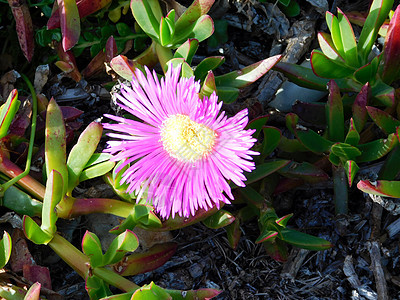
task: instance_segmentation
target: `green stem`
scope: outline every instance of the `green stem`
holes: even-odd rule
[[[348,186],[347,182],[346,175],[344,168],[341,164],[337,167],[332,165],[333,177],[334,191],[334,195],[335,209],[336,215],[343,214],[347,214],[348,212]]]
[[[164,73],[168,72],[167,71],[167,62],[171,59],[173,58],[171,50],[167,48],[160,45],[161,44],[156,43],[155,47],[156,51],[159,61]]]
[[[123,291],[128,292],[132,292],[140,288],[139,286],[125,278],[120,275],[117,274],[111,270],[103,267],[98,267],[93,269],[93,274],[102,279],[108,283],[114,286]]]
[[[135,291],[140,287],[132,282],[117,274],[109,269],[102,267],[97,267],[93,269],[90,269],[90,262],[87,256],[58,234],[55,234],[52,240],[48,244],[53,250],[62,259],[84,279],[88,277],[91,271],[97,276],[105,281],[110,284],[126,292]]]
[[[20,74],[26,83],[27,84],[32,96],[32,120],[30,138],[27,157],[26,164],[24,172],[23,172],[2,185],[1,189],[3,193],[12,185],[19,181],[22,178],[29,174],[33,149],[33,145],[35,137],[36,128],[37,110],[37,99],[35,91],[33,86],[29,80],[24,74]]]

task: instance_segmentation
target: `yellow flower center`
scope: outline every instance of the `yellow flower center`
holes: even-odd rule
[[[170,156],[175,158],[180,161],[187,162],[195,162],[210,153],[213,148],[217,134],[211,129],[204,125],[191,120],[187,115],[177,114],[170,117],[163,122],[161,129],[161,140],[163,144],[163,148],[168,152]]]

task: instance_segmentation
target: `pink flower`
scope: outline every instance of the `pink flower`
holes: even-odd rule
[[[165,218],[178,214],[185,217],[194,215],[198,208],[208,209],[214,206],[220,207],[220,202],[229,203],[233,196],[227,180],[232,180],[237,186],[244,186],[245,177],[242,171],[251,172],[255,167],[251,156],[260,154],[250,150],[256,141],[252,136],[253,130],[243,130],[248,122],[247,109],[241,111],[234,116],[229,118],[220,111],[222,104],[214,92],[210,97],[199,98],[200,83],[191,78],[180,78],[180,67],[174,68],[171,65],[164,78],[159,81],[155,72],[151,73],[146,67],[146,75],[137,69],[131,87],[123,86],[121,94],[117,96],[119,106],[143,122],[110,115],[105,116],[119,123],[115,124],[103,124],[105,128],[120,133],[108,133],[110,137],[116,139],[108,142],[108,148],[103,151],[113,154],[113,161],[125,160],[117,172],[129,163],[129,167],[123,174],[121,183],[128,183],[128,193],[135,192],[139,200],[143,193],[147,190],[147,201],[152,203],[158,213]]]

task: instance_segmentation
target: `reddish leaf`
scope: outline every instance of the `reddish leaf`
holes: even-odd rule
[[[20,46],[23,53],[27,60],[30,62],[32,59],[34,51],[34,38],[32,22],[28,6],[24,0],[7,0],[14,16],[16,23],[16,30],[18,37]]]
[[[354,124],[358,132],[361,132],[367,120],[367,110],[366,108],[370,94],[370,88],[369,83],[366,83],[362,88],[359,94],[357,95],[352,107]]]
[[[93,77],[100,74],[105,71],[105,66],[106,56],[105,52],[101,51],[89,62],[89,63],[81,73],[84,78],[88,78]]]
[[[99,10],[109,4],[112,0],[79,0],[76,2],[79,13],[79,16],[81,19]],[[60,15],[58,10],[54,10],[51,16],[48,21],[47,26],[48,29],[52,29],[60,27]],[[58,2],[55,2],[55,6],[56,4]]]
[[[79,82],[80,81],[82,76],[78,70],[76,63],[75,58],[72,52],[73,51],[64,51],[64,50],[61,44],[58,44],[56,48],[57,48],[57,53],[60,59],[66,67],[70,66],[70,70],[63,70],[63,71],[67,72],[70,77],[77,82]]]
[[[49,269],[46,267],[35,265],[24,265],[23,268],[23,274],[24,278],[25,278],[31,282],[38,282],[44,287],[51,290],[52,289],[51,284],[51,279]]]
[[[398,6],[390,22],[384,45],[383,60],[383,66],[382,79],[385,83],[389,84],[395,80],[399,77],[400,63],[400,6]]]
[[[140,66],[139,65],[136,61],[128,59],[126,56],[122,55],[118,55],[111,60],[110,64],[112,68],[118,75],[127,80],[131,81],[134,75],[136,68]]]
[[[166,243],[162,244],[158,244],[154,246],[148,251],[144,253],[135,253],[125,257],[122,261],[117,263],[112,266],[115,272],[123,276],[129,276],[147,272],[155,269],[161,266],[170,259],[170,258],[175,252],[177,247],[177,243]]]
[[[60,25],[63,38],[62,39],[62,46],[65,52],[70,49],[76,44],[79,39],[80,33],[80,21],[78,9],[75,0],[58,0],[58,10],[61,17],[60,20]]]
[[[106,55],[105,60],[107,63],[111,63],[109,62],[118,54],[116,42],[113,36],[110,36],[107,41],[106,43],[105,50],[105,55]]]

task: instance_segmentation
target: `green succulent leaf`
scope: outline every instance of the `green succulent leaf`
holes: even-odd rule
[[[196,67],[194,71],[195,78],[202,81],[204,80],[209,72],[210,71],[215,69],[224,63],[225,59],[223,56],[212,56],[206,58],[199,63]]]
[[[400,171],[400,146],[396,146],[389,154],[387,158],[385,160],[383,165],[379,171],[378,176],[379,179],[384,180],[393,180],[396,178]]]
[[[394,118],[388,113],[375,107],[369,106],[366,107],[366,108],[369,115],[374,122],[379,128],[383,130],[384,133],[389,134],[396,132],[396,128],[400,125],[400,121]]]
[[[332,40],[331,35],[327,33],[319,32],[318,35],[318,39],[320,47],[322,51],[329,59],[340,62],[341,63],[345,63],[345,62],[344,58],[340,55],[335,46]]]
[[[198,40],[194,39],[189,39],[184,43],[176,50],[174,54],[174,58],[182,58],[189,64],[191,64],[192,60],[192,59],[198,48],[199,42]],[[200,78],[195,77],[198,79]]]
[[[235,219],[235,217],[230,213],[224,210],[218,210],[216,213],[211,216],[207,217],[206,219],[202,221],[204,225],[212,229],[218,229],[226,226],[232,223]]]
[[[216,85],[215,83],[215,79],[214,75],[212,71],[209,71],[204,81],[200,91],[199,96],[201,98],[205,97],[203,96],[209,97],[212,93],[217,91]]]
[[[355,177],[359,169],[359,168],[356,162],[352,160],[347,160],[344,166],[347,178],[348,178],[348,183],[350,187],[351,187]]]
[[[292,130],[298,140],[307,148],[311,151],[316,153],[320,153],[327,152],[334,143],[324,138],[318,134],[314,131],[297,124],[298,120],[298,116],[292,113],[286,114],[286,124],[289,130]]]
[[[358,52],[361,58],[362,64],[365,64],[371,51],[372,47],[375,42],[377,38],[378,33],[381,26],[384,22],[393,6],[394,0],[374,0],[370,7],[369,13],[363,27],[359,37],[358,46]]]
[[[366,180],[362,180],[357,183],[357,188],[366,193],[380,196],[396,198],[400,198],[400,181],[393,181],[381,180],[373,182]]]
[[[47,109],[46,123],[45,140],[45,157],[46,173],[48,178],[52,170],[56,170],[61,176],[63,181],[63,194],[65,194],[67,190],[68,186],[68,172],[66,162],[66,133],[63,116],[61,111],[55,100],[52,98],[49,103]]]
[[[6,102],[2,105],[0,107],[0,139],[6,136],[11,123],[15,116],[17,111],[18,111],[20,105],[20,101],[18,99],[18,93],[16,89],[15,89],[10,92]]]
[[[255,170],[254,170],[250,173],[246,173],[245,175],[247,179],[246,184],[247,185],[248,185],[261,179],[277,171],[285,166],[291,162],[288,160],[276,160],[274,161],[270,161],[257,166]]]
[[[40,295],[41,285],[39,282],[35,282],[35,283],[31,285],[31,286],[28,290],[24,298],[24,300],[36,300],[40,299]]]
[[[348,19],[344,13],[338,8],[338,22],[340,30],[340,39],[341,39],[346,59],[346,63],[354,67],[359,67],[358,59],[357,44],[355,36],[351,25]]]
[[[56,223],[57,219],[56,208],[57,204],[61,201],[64,196],[63,191],[63,179],[60,173],[55,170],[52,170],[49,175],[46,184],[46,189],[43,202],[42,215],[42,222],[41,229],[45,232],[52,236],[56,233]]]
[[[278,173],[288,178],[299,178],[309,183],[314,183],[326,180],[330,177],[323,171],[323,170],[312,164],[307,162],[298,163],[293,161],[279,170],[278,169]]]
[[[334,247],[331,243],[321,238],[297,231],[290,229],[286,228],[281,230],[282,240],[290,244],[303,249],[319,251],[320,250],[324,250]]]
[[[387,139],[380,139],[364,144],[359,145],[358,148],[362,154],[356,158],[357,163],[364,162],[370,162],[378,159],[384,156],[390,152],[398,144],[398,140],[395,134],[390,134]]]
[[[107,265],[116,263],[124,257],[127,252],[134,252],[137,248],[139,246],[139,242],[137,237],[135,233],[127,229],[126,231],[117,236],[112,242],[106,252],[104,256],[104,264]]]
[[[220,86],[221,87],[229,87],[242,88],[249,85],[258,79],[266,73],[276,64],[277,64],[282,57],[280,54],[275,56],[271,57],[253,64],[244,68],[240,70],[231,72],[220,76],[215,76],[215,80],[218,90]]]
[[[257,238],[255,242],[256,244],[264,242],[273,242],[277,237],[279,233],[279,232],[272,230],[265,229],[265,231],[264,229],[258,238]]]
[[[337,156],[344,160],[352,160],[361,155],[361,151],[357,148],[349,144],[343,143],[335,143],[331,148],[331,152]]]
[[[364,84],[368,82],[371,84],[374,84],[378,69],[379,63],[379,57],[377,56],[369,63],[361,67],[354,72],[354,77],[360,82]]]
[[[340,94],[340,90],[334,80],[330,80],[328,84],[329,91],[328,100],[326,106],[326,117],[328,125],[328,134],[329,140],[334,141],[344,141],[344,118],[342,98]]]
[[[340,28],[338,18],[331,13],[330,12],[326,12],[326,22],[329,29],[331,33],[331,37],[336,49],[342,57],[345,57],[345,54],[341,38]]]
[[[86,289],[91,300],[92,299],[103,299],[108,296],[112,294],[109,288],[107,283],[104,282],[104,280],[96,276],[92,275],[93,276],[88,276],[86,279]]]
[[[157,286],[152,282],[150,284],[146,285],[139,289],[134,292],[131,298],[131,300],[171,300],[172,298],[165,290]]]
[[[105,161],[92,166],[85,169],[81,172],[79,178],[79,182],[82,182],[86,180],[94,178],[99,177],[107,173],[111,170],[112,170],[115,165],[115,162],[111,161]]]
[[[98,237],[94,233],[87,231],[86,232],[83,237],[82,242],[82,250],[89,258],[91,267],[93,268],[102,266],[104,265],[103,260],[103,254],[101,246],[101,243]]]
[[[160,22],[162,17],[162,13],[160,5],[158,0],[132,0],[130,6],[134,17],[136,21],[145,33],[153,39],[158,41],[160,38],[159,32],[160,26]]]
[[[96,149],[102,135],[102,125],[96,122],[92,122],[81,134],[75,146],[71,150],[67,160],[68,176],[68,192],[71,193],[74,188],[79,184],[79,178],[83,170],[91,158],[93,154]]]
[[[247,124],[246,129],[255,129],[255,131],[252,136],[257,139],[258,138],[260,133],[267,122],[269,118],[268,114],[263,116],[260,116],[252,120]]]
[[[280,143],[282,134],[280,130],[274,127],[267,126],[262,129],[264,135],[262,144],[261,149],[261,154],[264,158],[268,156],[276,149],[279,144]]]
[[[359,142],[360,138],[360,136],[357,130],[356,130],[353,118],[350,119],[350,124],[348,132],[345,139],[345,143],[353,146],[357,146]]]
[[[381,80],[376,80],[374,85],[371,85],[371,96],[373,97],[386,107],[391,107],[394,105],[395,101],[395,92],[394,88],[386,84]]]
[[[25,215],[23,218],[23,227],[26,237],[34,243],[39,245],[46,244],[47,244],[52,240],[53,236],[43,231],[42,230],[38,224],[29,217],[29,216]]]
[[[311,63],[312,69],[315,74],[320,77],[332,79],[339,78],[343,78],[348,76],[352,74],[355,70],[354,68],[341,64],[336,61],[330,59],[322,52],[318,50],[313,50],[311,54]]]
[[[11,255],[12,245],[12,241],[10,235],[7,233],[9,232],[4,231],[2,239],[0,241],[0,268],[2,268],[7,264],[9,260]]]

